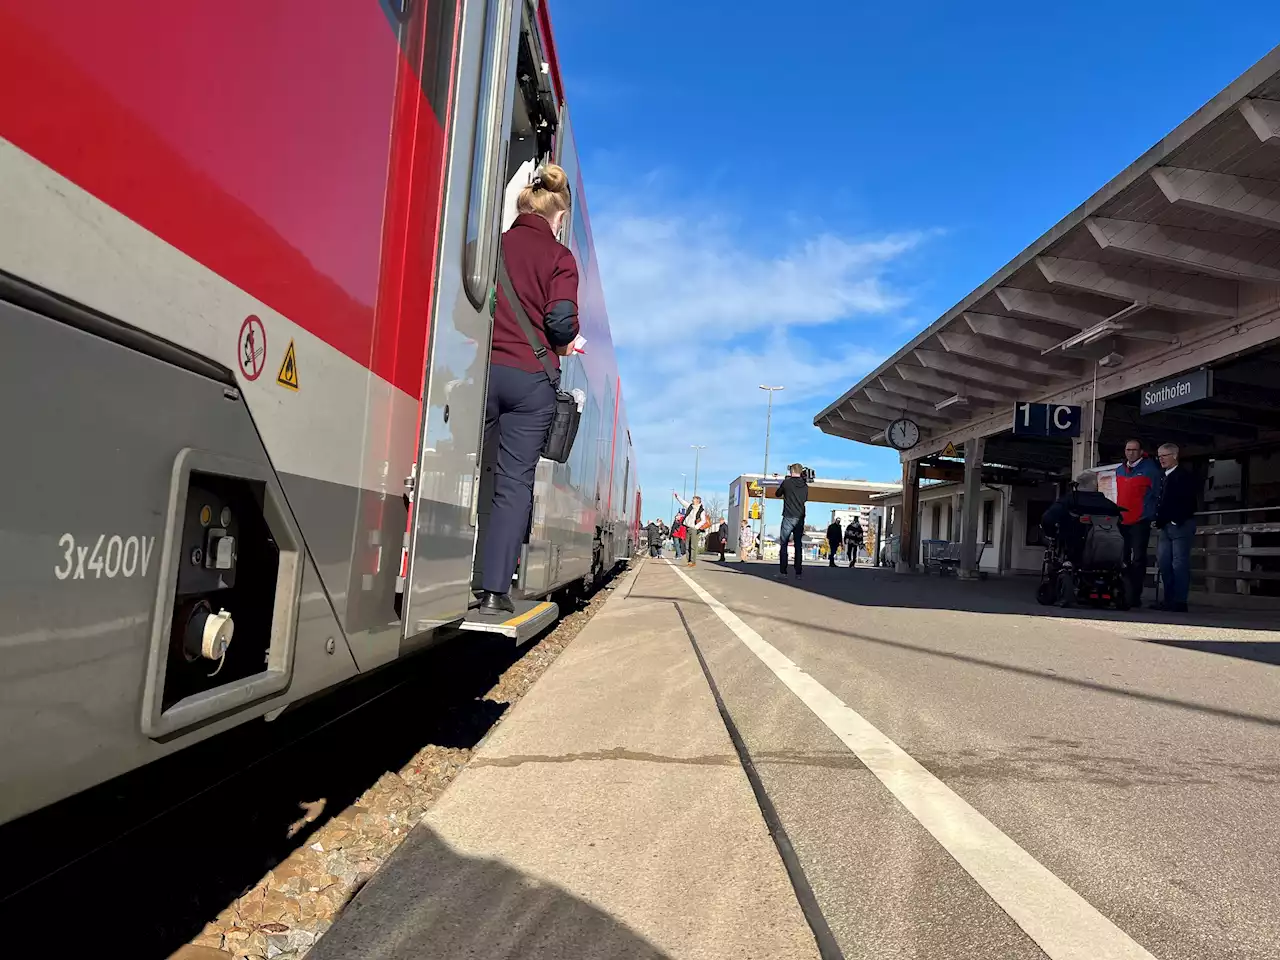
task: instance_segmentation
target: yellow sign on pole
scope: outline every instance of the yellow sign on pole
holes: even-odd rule
[[[942,456],[953,458],[958,456],[958,452],[956,447],[953,442],[948,442],[948,443],[942,452]]]

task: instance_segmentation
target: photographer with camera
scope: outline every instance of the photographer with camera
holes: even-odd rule
[[[776,489],[773,496],[783,500],[783,507],[779,538],[780,579],[786,579],[788,570],[788,543],[794,541],[795,573],[797,578],[802,577],[802,545],[805,522],[805,509],[808,493],[808,480],[814,473],[795,462],[788,467],[789,472]]]

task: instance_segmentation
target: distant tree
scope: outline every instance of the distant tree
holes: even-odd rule
[[[722,495],[716,494],[704,499],[704,504],[706,508],[715,519],[723,518],[727,519],[725,512],[725,501]]]

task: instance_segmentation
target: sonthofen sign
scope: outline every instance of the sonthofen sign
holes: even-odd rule
[[[1143,387],[1141,391],[1140,404],[1140,413],[1145,414],[1155,412],[1208,398],[1212,395],[1212,378],[1211,369],[1201,368],[1187,373],[1165,379]]]

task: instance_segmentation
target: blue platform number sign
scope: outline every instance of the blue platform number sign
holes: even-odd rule
[[[1059,437],[1078,437],[1081,432],[1082,415],[1080,406],[1057,404],[1020,402],[1015,405],[1013,428],[1013,435],[1018,436]]]

